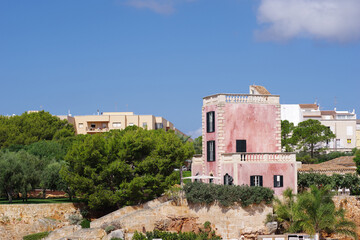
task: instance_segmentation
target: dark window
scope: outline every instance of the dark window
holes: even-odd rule
[[[224,185],[233,185],[233,179],[227,172],[224,176]]]
[[[236,152],[246,152],[246,140],[236,140]]]
[[[263,176],[259,175],[254,175],[256,176],[250,176],[250,186],[263,186]]]
[[[209,112],[207,112],[207,117],[206,115],[207,121],[206,121],[207,123],[207,131],[208,133],[216,131],[215,130],[215,112],[213,111]]]
[[[211,162],[214,161],[215,161],[215,141],[207,141],[207,161]]]
[[[200,181],[196,178],[193,180],[196,182]],[[199,172],[198,174],[197,172],[195,176],[199,176]]]
[[[275,189],[277,187],[283,187],[283,176],[281,175],[274,175],[274,185]]]
[[[155,123],[155,129],[163,129],[163,123]]]
[[[209,178],[209,183],[213,183],[214,182],[214,178]],[[210,174],[211,177],[213,177],[213,174]]]
[[[96,126],[95,122],[94,124],[93,122],[91,125],[91,128],[95,128]]]

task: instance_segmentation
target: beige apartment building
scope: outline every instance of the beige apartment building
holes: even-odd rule
[[[174,124],[162,117],[158,117],[151,115],[136,115],[132,112],[104,112],[98,115],[70,116],[57,116],[62,119],[67,119],[70,123],[74,125],[75,130],[76,134],[92,134],[111,131],[109,130],[120,129],[118,130],[124,129],[129,126],[136,126],[141,127],[145,129],[151,130],[156,129],[173,130],[177,133],[186,136],[186,135],[174,127]]]
[[[288,120],[296,123],[310,119],[318,120],[324,125],[330,128],[332,132],[337,136],[333,141],[330,141],[327,145],[329,151],[343,151],[347,152],[360,145],[360,137],[358,132],[360,131],[360,124],[357,124],[356,116],[355,111],[350,112],[348,111],[339,111],[335,109],[328,111],[324,111],[320,110],[319,105],[315,104],[301,104],[297,105],[293,104],[294,105],[282,105],[282,120]]]

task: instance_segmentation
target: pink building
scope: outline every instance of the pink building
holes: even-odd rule
[[[280,195],[282,191],[289,187],[297,193],[297,168],[296,157],[294,153],[281,153],[281,128],[279,96],[270,94],[264,87],[258,86],[250,86],[250,94],[219,94],[208,96],[203,98],[202,119],[203,155],[199,156],[194,156],[192,164],[192,176],[196,176],[206,182],[213,182],[219,184],[232,184],[269,187],[273,189],[276,195]]]

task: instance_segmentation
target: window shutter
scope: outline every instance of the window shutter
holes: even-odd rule
[[[277,187],[277,177],[275,174],[273,177],[274,185],[274,187]]]
[[[250,186],[255,186],[255,176],[250,176]]]
[[[259,176],[259,186],[263,186],[263,176]]]
[[[207,141],[207,161],[210,161],[210,141]]]
[[[236,140],[236,152],[246,152],[246,140]]]
[[[283,176],[281,174],[280,179],[280,187],[283,187]]]

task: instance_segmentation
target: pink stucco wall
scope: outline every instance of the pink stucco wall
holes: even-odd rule
[[[276,195],[281,195],[283,190],[289,187],[296,190],[296,183],[297,185],[296,176],[296,163],[263,163],[246,162],[242,163],[236,163],[238,168],[237,175],[238,182],[234,184],[240,185],[244,184],[246,185],[250,185],[250,175],[263,175],[263,187],[268,187],[273,189]],[[273,175],[283,175],[283,182],[284,186],[281,188],[273,188]]]
[[[203,113],[204,114],[205,126],[205,132],[204,136],[203,143],[205,147],[205,150],[203,154],[206,157],[204,158],[206,163],[205,166],[205,173],[203,174],[208,175],[213,174],[214,176],[218,174],[216,166],[219,160],[220,154],[219,156],[218,143],[217,134],[218,128],[217,107],[216,105],[205,106]],[[206,113],[211,111],[215,111],[215,131],[211,133],[207,133],[206,130]],[[215,162],[207,162],[207,141],[211,141],[214,140],[215,142]]]
[[[236,140],[246,140],[247,146],[247,152],[278,152],[280,148],[276,147],[277,139],[276,131],[278,126],[277,113],[277,109],[275,105],[259,104],[234,104],[228,103],[225,107],[225,153],[232,153],[236,152]]]

